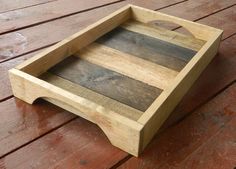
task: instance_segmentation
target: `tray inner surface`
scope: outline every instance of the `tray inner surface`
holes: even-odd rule
[[[201,40],[175,32],[133,21],[129,21],[98,39],[98,40],[80,51],[69,57],[53,67],[40,77],[45,80],[78,95],[86,98],[127,117],[136,120],[145,112],[152,103],[177,75],[202,46],[206,43]]]

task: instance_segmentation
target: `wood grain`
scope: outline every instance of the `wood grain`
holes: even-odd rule
[[[188,1],[166,8],[159,10],[161,12],[175,16],[186,19],[194,21],[209,15],[214,15],[215,12],[218,12],[222,10],[231,6],[235,4],[235,1],[233,0],[223,0],[225,1],[219,0],[197,0],[199,1],[192,0],[188,0]],[[225,22],[229,24],[231,23],[229,22]]]
[[[171,81],[175,78],[178,73],[176,71],[169,69],[165,67],[145,60],[126,53],[124,53],[114,49],[97,43],[93,43],[81,51],[79,51],[76,55],[80,58],[103,67],[114,71],[129,77],[140,81],[157,88],[162,89],[162,90],[166,88]]]
[[[60,1],[55,1],[48,3],[21,9],[16,10],[7,12],[1,14],[0,22],[0,26],[1,28],[0,33],[2,33],[10,31],[24,27],[31,26],[37,24],[66,16],[75,13],[77,13],[89,10],[94,8],[100,6],[106,5],[112,3],[117,2],[117,0],[102,0],[98,1],[94,0],[81,1],[71,0],[58,0]]]
[[[79,118],[67,124],[58,129],[53,132],[46,135],[26,146],[0,160],[0,165],[2,168],[13,169],[17,168],[18,169],[39,168],[43,169],[50,168],[81,168],[88,169],[95,168],[100,169],[109,168],[113,165],[118,161],[124,158],[127,154],[111,145],[106,137],[100,129],[95,125],[81,118]]]
[[[126,4],[126,2],[122,2],[107,6],[95,9],[94,10],[81,13],[64,18],[56,20],[35,26],[24,29],[6,34],[0,35],[0,62],[6,60],[22,55],[35,50],[40,49],[43,47],[47,47],[81,30],[91,24],[113,12]],[[49,34],[53,34],[53,36],[48,36]]]
[[[174,31],[170,31],[161,27],[155,26],[151,24],[145,24],[140,22],[134,21],[130,21],[123,24],[122,23],[122,27],[128,30],[142,34],[152,37],[175,44],[175,45],[190,49],[192,50],[199,51],[201,48],[205,43],[205,41],[198,39],[195,38],[191,36],[187,36]]]
[[[56,0],[22,0],[10,1],[0,0],[0,5],[1,3],[0,9],[0,13],[6,12],[19,9],[28,7],[37,5],[50,2],[55,1]]]
[[[135,109],[120,103],[120,102],[117,101],[104,96],[86,88],[79,85],[71,82],[58,76],[48,73],[44,73],[44,74],[40,76],[40,78],[48,82],[77,95],[92,101],[106,108],[122,115],[131,119],[136,120],[144,113]]]
[[[182,48],[173,44],[151,37],[141,34],[134,32],[121,28],[117,28],[102,37],[97,40],[97,42],[115,49],[141,58],[161,65],[177,71],[180,71],[192,57],[196,52],[192,50],[184,48]]]
[[[49,72],[75,83],[106,96],[137,109],[141,111],[145,111],[160,93],[161,90],[148,85],[138,81],[132,79],[120,74],[88,62],[80,59],[76,57],[69,57],[60,63],[49,70]]]
[[[23,145],[44,134],[71,120],[76,117],[70,113],[51,104],[49,104],[44,101],[38,101],[36,105],[30,105],[18,99],[12,98],[0,103],[0,145],[0,157]]]
[[[235,123],[236,115],[235,107],[236,91],[236,84],[233,85],[206,104],[195,111],[190,115],[182,121],[176,125],[166,130],[154,139],[142,156],[139,158],[132,158],[118,168],[126,169],[125,168],[129,169],[136,168],[134,169],[149,168],[165,168],[170,167],[175,168],[184,161],[180,168],[184,168],[185,164],[191,167],[190,162],[191,161],[193,165],[192,157],[196,157],[196,152],[202,152],[200,156],[203,161],[204,154],[208,152],[208,150],[206,147],[205,152],[201,151],[203,146],[210,146],[209,142],[213,143],[219,141],[213,138],[219,133],[223,132],[229,134],[228,136],[233,136],[235,132],[232,129],[232,118]],[[217,155],[216,151],[212,151],[210,147],[211,155],[207,158],[211,158]],[[229,139],[225,138],[223,142],[223,146],[230,142],[231,137]],[[233,154],[227,154],[228,159],[232,159],[234,158]],[[219,160],[225,159],[225,156],[219,157]],[[227,166],[233,160],[228,160]],[[233,148],[232,144],[226,148]],[[227,130],[230,125],[231,129],[227,131]],[[208,166],[210,163],[204,162]],[[199,162],[197,166],[202,165]],[[214,148],[218,149],[218,146]],[[186,163],[184,162],[186,159]]]

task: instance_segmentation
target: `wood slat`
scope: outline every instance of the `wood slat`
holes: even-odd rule
[[[41,168],[41,169],[52,168],[80,168],[89,169],[94,168],[101,169],[108,168],[113,165],[118,161],[125,157],[128,154],[111,145],[106,137],[100,129],[95,125],[81,118],[79,118],[50,133],[36,140],[30,144],[9,155],[5,157],[0,160],[0,168],[14,169]]]
[[[50,2],[54,1],[56,0],[18,0],[12,1],[0,0],[0,5],[1,3],[0,9],[0,13],[1,13],[5,12],[19,9],[28,7],[37,5]]]
[[[81,51],[76,54],[79,57],[90,62],[106,68],[117,72],[123,74],[132,78],[143,82],[158,88],[163,89],[167,87],[169,83],[173,80],[178,73],[178,72],[175,71],[151,62],[146,61],[137,57],[124,53],[106,46],[95,43],[91,44],[93,45],[90,45]]]
[[[37,102],[37,104],[33,106],[26,103],[18,99],[12,98],[0,103],[0,145],[0,157],[23,145],[40,136],[75,118],[75,116],[69,113],[64,110],[52,105],[47,103],[44,101]],[[1,169],[1,164],[0,167]]]
[[[80,59],[77,57],[73,56],[66,59],[50,69],[49,72],[61,77],[72,82],[80,85],[96,92],[103,95],[118,101],[129,106],[144,112],[151,104],[161,92],[161,90],[157,88],[148,85],[136,80],[132,79],[120,74],[110,70],[103,68],[99,66]]]
[[[190,59],[194,56],[196,52],[192,50],[180,47],[170,43],[151,37],[124,29],[122,28],[117,28],[102,37],[97,40],[97,42],[115,49],[141,58],[161,65],[174,70],[179,71],[183,68]]]
[[[79,1],[75,0],[60,0],[58,1],[52,1],[54,2],[39,5],[21,9],[7,12],[1,14],[1,18],[0,26],[1,28],[0,33],[2,33],[10,31],[24,27],[48,21],[68,15],[84,11],[112,3],[119,1],[117,0],[102,0],[98,1],[94,0]]]
[[[161,27],[155,26],[155,27],[150,24],[146,24],[139,22],[134,21],[130,21],[123,24],[122,27],[128,30],[139,33],[165,41],[169,42],[182,47],[197,51],[201,49],[201,48],[205,43],[205,41],[198,39],[195,38],[191,36],[187,36],[183,34],[177,33],[179,32],[169,31],[168,29],[164,29]]]
[[[124,168],[132,169],[133,168],[137,169],[146,168],[175,168],[185,160],[189,161],[188,158],[192,156],[194,157],[197,150],[197,152],[202,148],[200,147],[210,145],[206,142],[211,140],[215,142],[219,141],[213,139],[217,133],[221,132],[222,128],[225,129],[224,131],[231,134],[236,133],[232,129],[227,132],[227,125],[232,125],[231,120],[236,118],[235,103],[236,95],[236,84],[234,84],[226,90],[220,94],[215,98],[194,112],[178,124],[168,129],[155,138],[151,144],[149,145],[140,158],[131,158],[125,163],[120,166],[119,169]],[[234,154],[228,154],[227,158],[234,158]],[[217,155],[217,151],[213,151],[214,156]],[[201,156],[208,151],[206,148],[206,151],[202,152]],[[225,138],[225,143],[230,140],[227,138]],[[224,155],[218,159],[224,159]],[[227,148],[234,148],[232,145]],[[191,169],[194,166],[188,165]],[[179,168],[182,168],[186,165],[183,165]],[[228,162],[232,162],[232,160],[228,160]],[[206,161],[207,166],[210,165]]]
[[[68,91],[75,94],[92,101],[95,103],[115,112],[127,117],[133,120],[138,120],[138,118],[144,113],[123,104],[117,101],[104,96],[97,93],[84,87],[77,84],[71,82],[58,76],[48,73],[44,73],[40,78],[52,84]]]

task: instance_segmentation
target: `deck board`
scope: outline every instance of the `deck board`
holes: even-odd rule
[[[213,153],[212,146],[209,153],[207,148],[204,149],[201,147],[210,146],[210,142],[214,144],[218,144],[217,149],[221,143],[227,148],[225,153],[229,155],[228,163],[224,165],[230,165],[232,166],[235,161],[233,154],[229,154],[226,152],[233,152],[229,150],[232,148],[235,150],[235,146],[230,145],[226,146],[226,144],[232,140],[232,136],[235,136],[235,132],[232,128],[235,128],[236,123],[231,123],[236,120],[236,85],[235,83],[227,89],[218,95],[213,99],[206,104],[195,111],[178,124],[167,129],[154,139],[152,143],[149,145],[140,158],[133,157],[118,168],[121,169],[133,169],[150,168],[154,169],[159,168],[163,169],[166,168],[178,168],[181,163],[182,168],[189,166],[186,168],[196,168],[202,165],[199,160],[206,160],[203,165],[207,166],[209,165],[208,161],[212,161],[212,157],[211,152],[216,158],[217,152]],[[222,140],[213,140],[221,131],[222,135],[227,134],[231,139],[226,138]],[[212,165],[212,168],[218,168],[218,165],[216,161],[216,165]],[[203,154],[195,154],[195,152],[199,152],[199,151]],[[223,161],[224,157],[218,157]],[[228,126],[232,129],[227,131]],[[196,162],[199,165],[195,165]],[[193,160],[195,157],[196,161]]]
[[[7,12],[1,14],[1,18],[3,18],[0,23],[0,34],[25,27],[27,27],[41,23],[56,19],[73,14],[93,9],[99,6],[105,6],[105,5],[117,2],[119,0],[102,0],[98,1],[94,0],[81,1],[73,0],[58,0],[60,1],[55,1],[48,3],[42,4],[35,6],[30,7],[16,10]]]
[[[155,164],[154,168],[160,165],[165,168],[168,167],[154,157],[159,150],[160,144],[165,148],[160,150],[162,159],[168,165],[172,166],[177,159],[179,167],[186,166],[196,167],[194,161],[202,160],[201,168],[207,164],[211,164],[213,168],[223,165],[233,169],[232,154],[232,145],[227,147],[226,144],[233,142],[232,132],[235,127],[235,121],[227,120],[235,115],[235,106],[228,106],[224,107],[233,96],[228,91],[236,87],[231,87],[219,95],[219,93],[236,80],[236,60],[234,56],[236,49],[235,23],[234,0],[204,0],[196,1],[192,0],[184,1],[177,0],[173,1],[162,1],[157,3],[152,0],[147,1],[133,0],[129,0],[73,15],[15,31],[13,27],[11,33],[0,35],[0,62],[4,61],[0,66],[1,75],[0,82],[0,110],[1,108],[0,119],[6,119],[0,122],[5,128],[2,132],[10,136],[0,141],[0,145],[7,143],[8,146],[1,146],[0,154],[5,157],[0,159],[0,168],[32,168],[33,165],[37,168],[49,168],[53,167],[64,168],[76,168],[80,167],[89,168],[107,168],[122,165],[122,167],[137,168],[141,165],[148,166]],[[221,45],[220,52],[203,73],[164,125],[162,134],[153,141],[150,147],[143,156],[144,158],[143,162],[138,161],[134,158],[129,159],[127,154],[110,145],[104,134],[94,125],[82,119],[73,120],[76,117],[67,112],[64,112],[55,107],[43,101],[40,105],[31,106],[21,101],[7,98],[12,97],[9,81],[7,75],[7,70],[13,67],[17,64],[34,55],[33,50],[36,54],[40,49],[51,45],[83,28],[118,8],[129,2],[155,10],[161,8],[161,12],[173,15],[211,25],[225,30],[223,37],[228,39],[224,40]],[[196,115],[197,110],[188,117],[187,114],[213,98],[217,93],[221,99],[220,104],[213,104],[215,98],[203,107],[215,116],[209,115],[201,124],[197,124],[203,118]],[[206,127],[202,135],[197,136],[184,140],[188,134],[197,130],[185,128],[191,124],[195,124],[196,127],[203,123]],[[30,1],[21,1],[16,5],[20,8],[29,8],[26,6],[37,5],[37,0]],[[193,142],[189,148],[183,147],[184,142],[188,145],[192,138],[200,138],[198,142]],[[225,157],[215,156],[214,152],[215,148],[220,153],[225,153]],[[7,10],[19,10],[13,5],[8,9],[1,5],[0,9]],[[11,116],[19,117],[24,116],[27,121],[26,125],[20,120]],[[11,50],[5,52],[9,55],[3,55],[3,49],[6,47],[1,44],[9,46]],[[185,132],[177,137],[175,133],[183,128]],[[169,146],[168,141],[178,140],[173,146]],[[80,139],[88,141],[88,145],[78,142]],[[219,130],[221,122],[228,124]],[[187,116],[184,120],[175,125],[174,124],[185,116]],[[183,155],[181,151],[174,151],[178,147],[183,149]],[[66,126],[59,127],[71,119],[72,119]],[[212,125],[216,116],[219,121]],[[70,145],[77,147],[76,152],[72,149]],[[200,144],[204,139],[207,144]],[[219,114],[219,110],[226,113],[224,114]],[[17,37],[19,41],[11,40]],[[200,146],[198,151],[193,150]],[[52,156],[55,161],[49,160]],[[223,134],[215,134],[218,131]],[[27,23],[20,26],[25,27]],[[44,129],[45,124],[49,124]],[[105,150],[100,148],[105,146]],[[200,155],[205,153],[205,157]],[[39,161],[39,157],[44,160]],[[213,137],[214,141],[209,140]],[[191,151],[197,152],[191,154]],[[30,124],[30,120],[34,122]],[[127,159],[127,163],[123,164]]]

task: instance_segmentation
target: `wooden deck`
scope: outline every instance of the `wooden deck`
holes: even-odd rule
[[[91,169],[116,168],[135,169],[176,168],[219,169],[236,169],[236,66],[236,0],[147,0],[99,0],[26,0],[14,1],[0,0],[0,169],[26,169],[31,168],[42,169],[51,168],[74,169],[78,168]],[[130,3],[204,24],[222,29],[224,32],[219,52],[175,110],[163,126],[161,132],[157,135],[139,158],[134,157],[111,145],[106,137],[97,126],[85,120],[42,100],[33,105],[29,105],[22,101],[13,97],[7,71],[37,53],[85,27],[128,3]],[[178,31],[184,31],[180,28],[171,27]]]

